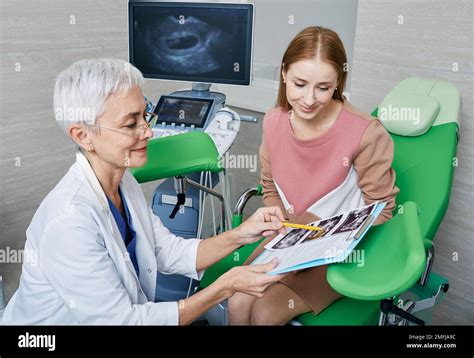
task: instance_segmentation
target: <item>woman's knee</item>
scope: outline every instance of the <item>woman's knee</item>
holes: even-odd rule
[[[291,317],[287,319],[287,311],[285,308],[271,300],[265,299],[265,295],[264,297],[257,300],[253,306],[250,317],[250,325],[282,325],[286,324]]]
[[[255,297],[247,294],[241,293],[237,293],[228,299],[228,321],[229,325],[250,325],[250,314]]]
[[[250,317],[250,324],[253,325],[276,325],[275,318],[273,315],[275,312],[272,308],[265,305],[260,304],[256,304],[252,309]]]
[[[230,313],[250,311],[253,303],[254,302],[256,298],[255,297],[248,294],[238,292],[231,296],[228,300],[228,309]]]
[[[279,284],[271,287],[263,297],[256,300],[252,307],[250,318],[251,325],[283,325],[302,313],[310,311],[311,309],[306,303],[290,289],[284,285]]]

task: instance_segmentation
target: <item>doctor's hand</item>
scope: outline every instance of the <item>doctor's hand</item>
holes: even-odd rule
[[[237,292],[243,292],[258,297],[263,297],[266,289],[273,284],[278,282],[284,275],[269,275],[266,273],[272,270],[277,266],[278,262],[275,257],[273,260],[265,264],[239,266],[235,267],[228,271],[219,278],[226,288],[228,298]]]
[[[264,236],[266,237],[285,232],[285,228],[281,225],[285,218],[280,208],[275,206],[276,207],[264,207],[260,208],[250,217],[235,229],[236,243],[243,245],[249,244],[255,242]]]

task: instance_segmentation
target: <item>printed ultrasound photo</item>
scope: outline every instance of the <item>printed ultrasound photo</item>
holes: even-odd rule
[[[361,210],[357,210],[351,211],[348,215],[346,219],[334,232],[334,234],[345,232],[352,231],[356,229],[361,226],[368,217],[374,207],[374,203],[366,208]]]
[[[242,35],[246,33],[246,22],[241,13],[229,14],[228,10],[226,16],[217,9],[193,9],[191,14],[186,9],[179,13],[174,13],[172,9],[163,9],[159,11],[147,9],[138,9],[135,18],[140,20],[134,21],[135,31],[134,42],[135,54],[134,61],[143,73],[153,73],[157,72],[167,75],[207,76],[218,78],[227,78],[235,73],[235,79],[240,79],[246,68],[234,71],[235,63],[245,66],[247,39]]]
[[[326,237],[329,232],[338,224],[341,219],[343,215],[342,214],[325,220],[323,220],[318,223],[316,223],[318,227],[322,228],[323,230],[311,232],[303,241],[303,242],[307,242],[315,239],[322,238]],[[313,226],[315,225],[310,225]]]
[[[282,249],[290,247],[297,243],[307,232],[307,230],[303,229],[293,229],[275,244],[272,247],[272,249]]]

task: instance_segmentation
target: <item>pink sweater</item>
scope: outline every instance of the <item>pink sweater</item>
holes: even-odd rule
[[[282,205],[281,198],[277,190],[277,186],[293,209],[296,216],[302,215],[308,208],[330,192],[335,191],[335,200],[345,200],[345,197],[338,197],[337,190],[347,179],[352,167],[357,174],[357,185],[361,191],[366,205],[378,200],[388,202],[375,224],[388,220],[395,205],[395,197],[399,190],[395,185],[395,173],[391,166],[393,158],[393,140],[378,120],[358,111],[346,101],[337,119],[328,130],[318,137],[310,140],[300,140],[296,138],[291,127],[288,113],[276,108],[265,115],[263,126],[263,139],[260,151],[262,169],[261,178],[264,189],[264,205]]]

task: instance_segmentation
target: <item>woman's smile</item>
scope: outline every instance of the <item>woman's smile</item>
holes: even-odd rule
[[[141,153],[146,153],[147,151],[147,147],[146,145],[142,147],[137,149],[133,149],[131,150],[132,152]]]
[[[318,107],[318,106],[307,107],[303,105],[299,105],[300,108],[302,112],[307,113],[311,113],[315,111]]]

